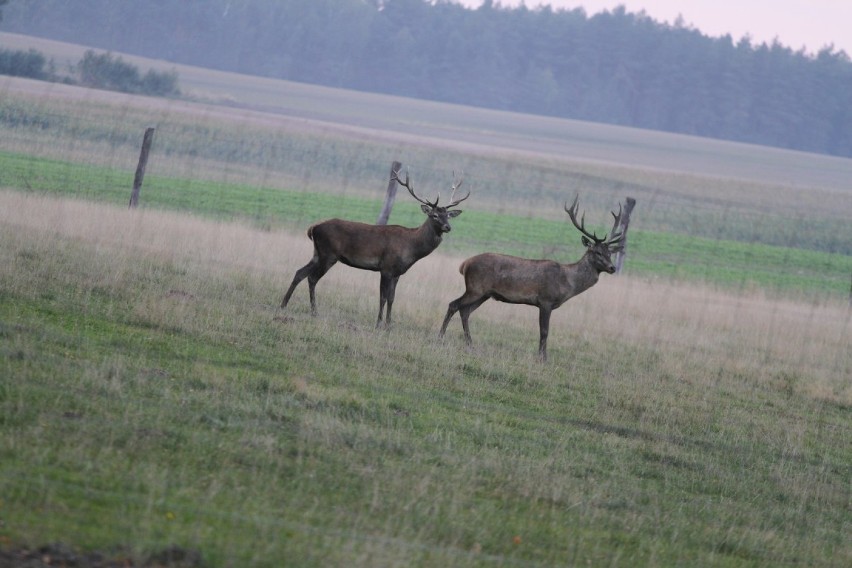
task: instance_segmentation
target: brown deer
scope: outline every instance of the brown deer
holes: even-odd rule
[[[428,217],[419,228],[410,228],[394,225],[374,225],[338,219],[332,219],[313,224],[307,231],[307,236],[314,242],[314,253],[310,262],[298,270],[281,303],[282,308],[286,307],[296,286],[307,276],[312,315],[316,316],[315,285],[338,260],[351,267],[380,272],[380,305],[376,327],[381,327],[385,303],[387,307],[385,322],[389,329],[391,322],[391,312],[398,280],[415,262],[433,252],[441,243],[443,234],[451,231],[449,220],[461,214],[462,210],[449,210],[469,197],[471,192],[459,199],[455,199],[455,192],[461,185],[464,179],[454,180],[450,202],[447,206],[439,206],[440,193],[434,202],[420,198],[414,191],[407,172],[404,183],[394,171],[394,179],[408,191],[421,204],[421,209]]]
[[[571,264],[561,264],[551,260],[534,260],[493,253],[485,253],[466,259],[460,266],[460,273],[464,276],[466,289],[464,294],[450,303],[440,331],[442,338],[453,315],[459,311],[467,345],[472,344],[468,321],[470,314],[490,298],[508,303],[538,306],[540,333],[539,356],[543,362],[547,359],[546,348],[551,312],[568,300],[596,284],[601,272],[614,273],[615,269],[610,254],[619,250],[622,233],[618,231],[621,218],[621,208],[618,214],[611,212],[615,219],[611,238],[600,238],[584,229],[584,214],[579,224],[576,218],[578,203],[578,195],[569,210],[566,202],[565,209],[574,225],[582,234],[582,244],[588,248],[584,255],[578,262]]]

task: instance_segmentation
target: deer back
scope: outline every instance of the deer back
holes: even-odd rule
[[[405,271],[416,261],[430,253],[440,244],[441,238],[432,228],[429,219],[418,228],[409,228],[396,225],[375,225],[338,219],[331,219],[313,225],[309,230],[309,236],[314,242],[315,250],[319,256],[333,257],[347,265],[368,270],[378,270],[394,272]]]
[[[464,275],[467,293],[473,296],[488,296],[504,302],[541,306],[546,305],[554,308],[594,285],[598,281],[599,271],[591,262],[591,257],[588,252],[577,263],[563,264],[550,260],[535,260],[493,253],[485,253],[467,259],[460,267],[460,272]]]
[[[467,293],[483,296],[491,296],[504,302],[539,305],[542,300],[549,301],[560,294],[563,286],[561,268],[558,262],[547,260],[535,260],[494,253],[485,253],[470,258],[463,262],[459,270],[465,277]]]

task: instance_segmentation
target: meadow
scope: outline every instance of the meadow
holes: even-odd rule
[[[299,265],[310,251],[303,239],[233,223],[6,191],[3,195],[0,316],[2,345],[2,537],[4,546],[58,541],[136,559],[172,543],[200,552],[209,565],[383,565],[845,565],[849,562],[850,386],[849,315],[837,305],[818,305],[626,277],[607,279],[554,314],[548,366],[536,360],[536,315],[531,309],[487,304],[472,319],[475,349],[465,350],[457,320],[443,342],[435,338],[443,307],[460,289],[446,285],[459,260],[437,254],[417,265],[400,281],[394,330],[374,331],[377,279],[354,270],[334,269],[318,287],[320,318],[311,318],[303,288],[285,313],[276,308],[289,277],[280,267]]]
[[[732,177],[618,161],[559,158],[528,145],[516,150],[385,130],[379,124],[325,123],[313,117],[186,101],[158,101],[13,80],[0,87],[0,425],[0,549],[60,542],[142,564],[148,554],[172,544],[199,552],[208,566],[592,565],[841,566],[851,564],[852,334],[849,305],[851,192],[825,172],[812,187],[783,183],[773,164],[816,171],[824,159],[754,150],[773,174]],[[335,267],[318,286],[319,317],[311,318],[304,286],[284,311],[277,306],[292,275],[312,254],[304,227],[327,216],[374,220],[393,158],[408,164],[417,190],[430,195],[462,170],[473,195],[439,250],[400,279],[391,332],[374,330],[379,277],[344,267]],[[625,274],[608,278],[553,313],[547,366],[537,361],[536,310],[488,302],[471,319],[475,346],[465,349],[457,319],[442,341],[436,335],[447,303],[463,291],[458,262],[483,248],[571,261],[583,252],[560,207],[579,190],[589,223],[606,232],[608,211],[628,192],[638,199]],[[142,131],[151,123],[158,128],[140,210],[126,209]],[[391,222],[414,226],[423,215],[400,194]],[[743,151],[735,148],[714,154],[719,172],[727,172],[725,157]],[[635,155],[629,147],[607,140],[612,156]]]

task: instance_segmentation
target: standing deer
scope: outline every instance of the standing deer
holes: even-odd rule
[[[436,249],[442,241],[442,234],[451,231],[449,220],[461,214],[462,210],[449,210],[469,197],[471,192],[459,199],[455,199],[455,193],[464,180],[454,180],[450,202],[446,207],[438,206],[440,195],[432,202],[420,198],[414,191],[407,172],[404,183],[395,171],[392,176],[401,185],[421,204],[421,209],[428,217],[419,228],[409,228],[396,225],[373,225],[338,219],[332,219],[313,224],[307,231],[307,236],[314,242],[314,253],[310,262],[298,270],[281,303],[282,308],[286,307],[296,286],[307,276],[312,315],[316,316],[315,286],[327,271],[338,261],[355,268],[380,272],[380,304],[376,327],[381,327],[385,303],[387,307],[385,322],[389,329],[391,322],[391,312],[398,280],[413,264]]]
[[[582,244],[588,248],[582,258],[574,264],[562,264],[549,260],[534,260],[493,253],[485,253],[466,259],[458,269],[465,279],[466,290],[463,295],[450,303],[440,331],[442,338],[453,315],[459,311],[467,345],[472,344],[468,321],[470,314],[490,298],[508,303],[538,306],[540,333],[539,356],[542,361],[547,361],[546,348],[551,312],[568,300],[596,284],[601,272],[614,273],[615,268],[611,260],[611,253],[619,251],[622,234],[618,230],[621,219],[621,208],[618,214],[611,212],[615,219],[611,238],[600,238],[584,229],[584,214],[579,224],[576,218],[578,203],[578,195],[569,210],[566,202],[565,209],[574,225],[582,234]]]

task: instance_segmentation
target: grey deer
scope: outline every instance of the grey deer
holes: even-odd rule
[[[391,312],[398,280],[412,265],[435,250],[441,242],[443,234],[451,231],[450,219],[462,214],[461,210],[449,210],[471,196],[469,191],[463,198],[455,199],[455,192],[461,185],[464,179],[453,180],[450,202],[447,206],[439,206],[440,192],[434,202],[423,199],[414,192],[408,173],[403,182],[394,171],[393,178],[409,192],[421,205],[421,209],[428,217],[419,228],[411,228],[394,225],[374,225],[338,219],[325,220],[309,227],[306,234],[314,243],[314,253],[311,261],[297,271],[281,303],[282,308],[286,307],[297,285],[307,276],[312,316],[317,314],[315,291],[316,284],[338,260],[351,267],[380,272],[380,303],[376,327],[381,327],[385,305],[387,305],[385,324],[389,329],[391,322]]]
[[[623,233],[618,230],[621,220],[621,207],[618,213],[611,212],[615,219],[611,238],[600,238],[584,229],[584,215],[577,224],[578,195],[569,210],[566,202],[565,209],[574,225],[582,234],[582,244],[588,248],[582,258],[577,263],[563,264],[550,260],[534,260],[493,253],[483,253],[467,259],[460,265],[459,272],[464,276],[466,289],[463,295],[449,303],[448,309],[440,331],[442,338],[453,315],[459,311],[467,345],[472,344],[468,320],[470,314],[490,298],[506,303],[531,305],[539,307],[539,323],[540,331],[539,356],[542,361],[548,360],[546,351],[551,313],[568,300],[595,285],[601,272],[614,273],[615,269],[610,254],[620,250]]]

